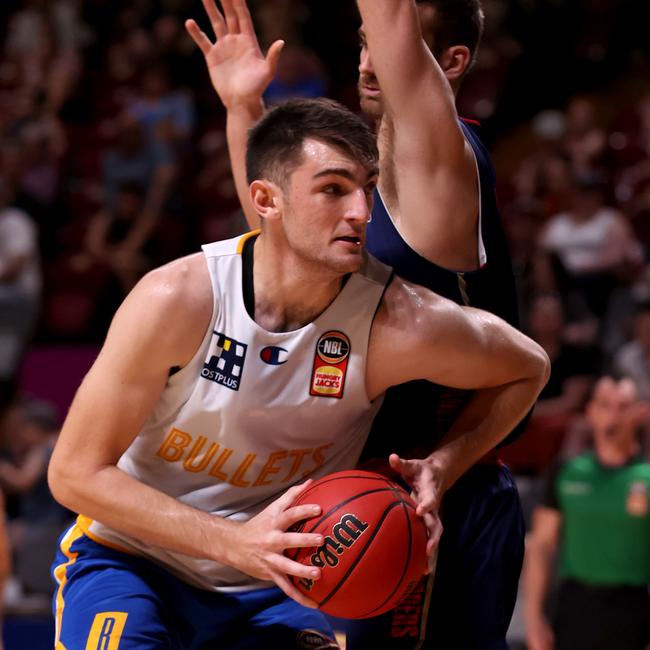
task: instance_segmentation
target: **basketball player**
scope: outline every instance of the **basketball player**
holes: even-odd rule
[[[514,279],[496,201],[494,171],[488,154],[471,125],[458,119],[453,99],[474,59],[484,23],[479,0],[399,0],[359,0],[363,20],[359,91],[363,110],[377,121],[380,162],[380,178],[367,239],[368,250],[409,280],[428,287],[458,303],[480,306],[517,325],[517,309]],[[431,583],[421,588],[422,601],[408,603],[409,614],[384,617],[383,623],[372,622],[374,638],[364,622],[350,628],[349,645],[353,650],[370,642],[407,648],[421,644],[428,631],[424,620],[402,626],[396,619],[413,621],[412,611],[431,612],[428,638],[438,646],[489,649],[507,648],[505,637],[514,607],[523,556],[524,523],[515,483],[507,468],[494,459],[486,459],[471,469],[446,497],[444,516],[445,529],[433,593]],[[275,42],[264,57],[260,50],[244,0],[223,0],[223,17],[210,0],[203,1],[218,40],[214,45],[192,20],[187,23],[189,33],[204,53],[213,85],[228,110],[228,139],[236,184],[249,222],[254,228],[259,220],[246,201],[243,154],[246,131],[263,112],[262,93],[273,76],[283,42]],[[451,423],[468,395],[417,382],[389,391],[374,426],[363,458],[384,457],[392,450],[426,455]],[[401,432],[398,441],[393,434],[398,426]]]
[[[493,447],[530,407],[547,378],[549,362],[541,348],[494,315],[457,305],[398,277],[362,250],[378,168],[374,136],[360,119],[330,101],[291,101],[270,111],[250,134],[247,161],[251,200],[261,219],[261,232],[206,246],[202,252],[151,272],[134,289],[117,312],[100,355],[77,392],[49,466],[52,494],[70,509],[84,514],[63,537],[54,573],[59,585],[56,595],[57,643],[69,650],[189,648],[335,648],[325,619],[291,584],[288,575],[318,579],[318,569],[293,562],[283,555],[284,549],[322,544],[320,535],[287,532],[293,523],[319,512],[317,505],[291,506],[304,480],[355,466],[385,389],[417,377],[476,392],[434,453],[419,461],[391,455],[392,468],[412,476],[419,511],[432,533],[427,551],[432,552],[440,530],[436,515],[440,497],[471,464]]]

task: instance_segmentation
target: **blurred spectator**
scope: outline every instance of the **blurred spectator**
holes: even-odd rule
[[[10,533],[14,547],[20,546],[28,534],[28,528],[55,523],[59,525],[67,513],[51,496],[47,482],[47,468],[60,426],[56,411],[53,406],[46,402],[32,399],[18,398],[7,410],[2,421],[2,442],[4,455],[0,462],[0,485],[7,495],[17,495],[18,517],[10,522]]]
[[[59,535],[62,524],[70,518],[70,514],[53,499],[47,483],[47,468],[60,426],[58,415],[50,403],[33,399],[17,398],[5,413],[0,425],[4,453],[0,459],[0,487],[15,504],[7,527],[15,559],[15,569],[19,590],[47,593],[51,591],[46,569],[48,561],[41,550]]]
[[[589,308],[584,297],[577,287],[574,278],[567,272],[558,255],[538,249],[532,260],[531,279],[530,291],[527,298],[534,301],[536,296],[554,294],[560,298],[565,322],[564,338],[567,342],[580,346],[588,346],[596,343],[598,337],[599,321]]]
[[[632,267],[638,267],[641,262],[641,250],[631,231],[629,224],[618,210],[606,206],[603,199],[604,179],[599,174],[591,173],[587,175],[576,175],[570,194],[570,201],[567,211],[556,215],[550,220],[541,234],[540,243],[542,249],[556,254],[575,284],[577,290],[583,295],[588,306],[595,315],[602,317],[605,312],[610,294],[621,276]]]
[[[308,4],[297,0],[278,0],[274,3],[262,2],[252,2],[262,47],[269,47],[275,40],[284,40],[286,44],[280,57],[275,77],[270,84],[264,96],[267,103],[276,103],[291,97],[321,97],[327,94],[329,85],[324,65],[317,54],[304,40],[305,27],[310,18],[310,8]]]
[[[604,129],[598,122],[596,112],[595,103],[585,97],[578,96],[571,99],[568,105],[566,113],[567,119],[567,128],[564,140],[564,149],[570,158],[572,169],[580,175],[589,174],[601,168],[607,144],[607,135]]]
[[[183,91],[172,88],[168,70],[161,64],[146,66],[141,78],[140,83],[135,89],[136,93],[127,106],[127,112],[143,126],[150,141],[160,140],[178,146],[187,142],[193,130],[195,120],[193,103],[189,94]]]
[[[118,303],[151,266],[151,238],[159,216],[146,205],[144,188],[136,183],[124,183],[118,187],[112,208],[106,208],[94,216],[89,223],[83,251],[72,262],[78,270],[85,271],[94,264],[99,264],[108,270],[119,282],[120,292]]]
[[[638,399],[634,382],[628,379],[617,382],[607,377],[599,380],[585,413],[593,431],[594,450],[558,465],[550,476],[543,503],[534,511],[532,529],[528,537],[524,570],[525,615],[529,650],[645,650],[650,640],[650,599],[647,586],[650,581],[650,464],[639,458],[638,428],[650,415],[650,405]],[[561,544],[560,583],[556,611],[550,626],[544,608],[552,579],[554,555]]]
[[[561,302],[557,296],[540,296],[533,301],[529,323],[529,335],[543,347],[550,359],[552,369],[549,381],[541,393],[535,409],[535,417],[543,417],[555,416],[563,419],[572,417],[583,408],[598,370],[598,351],[592,347],[578,347],[566,342],[565,333],[566,329]]]
[[[4,181],[0,180],[0,380],[11,380],[15,373],[26,345],[30,339],[37,317],[40,299],[41,279],[36,228],[29,216],[24,212],[11,206],[11,192]]]
[[[525,329],[527,315],[528,299],[534,292],[534,262],[537,251],[537,241],[540,227],[541,215],[539,205],[535,200],[519,199],[503,209],[502,213],[504,229],[508,240],[517,292],[519,309],[519,321]],[[551,288],[546,290],[550,292],[555,288]]]
[[[19,190],[34,203],[38,206],[39,211],[52,208],[58,196],[62,172],[62,159],[66,149],[66,140],[62,125],[54,115],[42,113],[37,115],[20,129],[18,143],[21,148],[21,176],[19,180]]]
[[[514,174],[513,179],[518,197],[523,200],[537,200],[542,208],[542,216],[546,217],[557,212],[564,207],[563,202],[568,189],[569,162],[563,150],[563,139],[566,132],[566,118],[560,111],[546,110],[536,115],[531,124],[533,134],[535,139],[528,154],[520,164]]]
[[[644,303],[639,306],[634,319],[633,334],[633,339],[620,348],[615,355],[612,364],[613,370],[616,375],[630,377],[636,384],[640,399],[650,401],[650,303]]]
[[[292,46],[285,46],[281,55],[275,77],[269,85],[264,97],[268,103],[276,103],[290,98],[297,97],[317,98],[327,95],[327,82],[322,62],[312,50],[304,47]]]
[[[102,163],[104,182],[105,202],[108,209],[114,208],[120,186],[127,184],[140,186],[147,192],[158,194],[162,191],[159,184],[167,182],[172,173],[173,155],[168,145],[157,139],[149,140],[141,124],[131,116],[125,113],[120,115],[116,121],[117,131],[114,146],[105,152]],[[163,199],[162,195],[148,199],[153,203],[152,210],[161,210]]]
[[[516,473],[538,475],[552,463],[561,447],[567,429],[583,408],[598,370],[599,353],[595,347],[578,347],[567,342],[565,337],[566,329],[561,300],[556,295],[544,295],[536,298],[532,303],[529,318],[529,335],[544,348],[551,362],[551,377],[540,395],[530,422],[524,435],[520,440],[501,450],[502,457]]]

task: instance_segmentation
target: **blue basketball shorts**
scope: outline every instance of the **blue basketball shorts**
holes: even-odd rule
[[[309,650],[338,648],[330,625],[319,611],[305,608],[287,597],[276,587],[228,594],[195,588],[148,560],[109,548],[90,539],[75,525],[63,534],[52,570],[53,576],[58,586],[53,599],[53,607],[56,623],[56,650],[250,650],[262,648],[303,649]]]
[[[525,528],[519,496],[512,476],[506,467],[498,463],[475,465],[446,493],[441,514],[444,529],[439,548],[435,576],[427,576],[396,609],[383,616],[363,621],[351,621],[346,624],[347,650],[363,650],[374,647],[389,650],[434,650],[452,648],[456,650],[507,650],[506,635],[514,608],[523,558]]]

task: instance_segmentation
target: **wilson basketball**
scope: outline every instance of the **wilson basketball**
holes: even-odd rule
[[[292,578],[297,588],[316,602],[324,612],[339,617],[360,619],[376,616],[394,608],[418,581],[427,569],[426,547],[427,532],[423,519],[416,515],[414,502],[403,488],[381,475],[369,472],[356,470],[335,473],[320,479],[302,493],[295,503],[316,503],[322,507],[322,515],[300,523],[296,529],[302,532],[319,533],[324,536],[324,543],[319,547],[291,549],[286,552],[291,559],[321,568],[321,578],[316,581]]]

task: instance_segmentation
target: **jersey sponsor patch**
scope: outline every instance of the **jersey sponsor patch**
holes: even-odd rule
[[[260,356],[261,360],[266,364],[278,366],[284,364],[288,359],[288,351],[283,348],[275,346],[269,346],[261,349]]]
[[[204,363],[201,373],[202,377],[236,391],[239,390],[248,345],[215,331],[211,344],[211,355],[208,362]]]
[[[626,501],[626,510],[629,515],[637,517],[643,517],[648,514],[649,506],[648,486],[643,481],[636,481],[631,484]]]
[[[342,398],[344,389],[348,363],[351,347],[349,337],[340,331],[329,331],[321,336],[317,342],[310,384],[310,395],[323,397]]]

